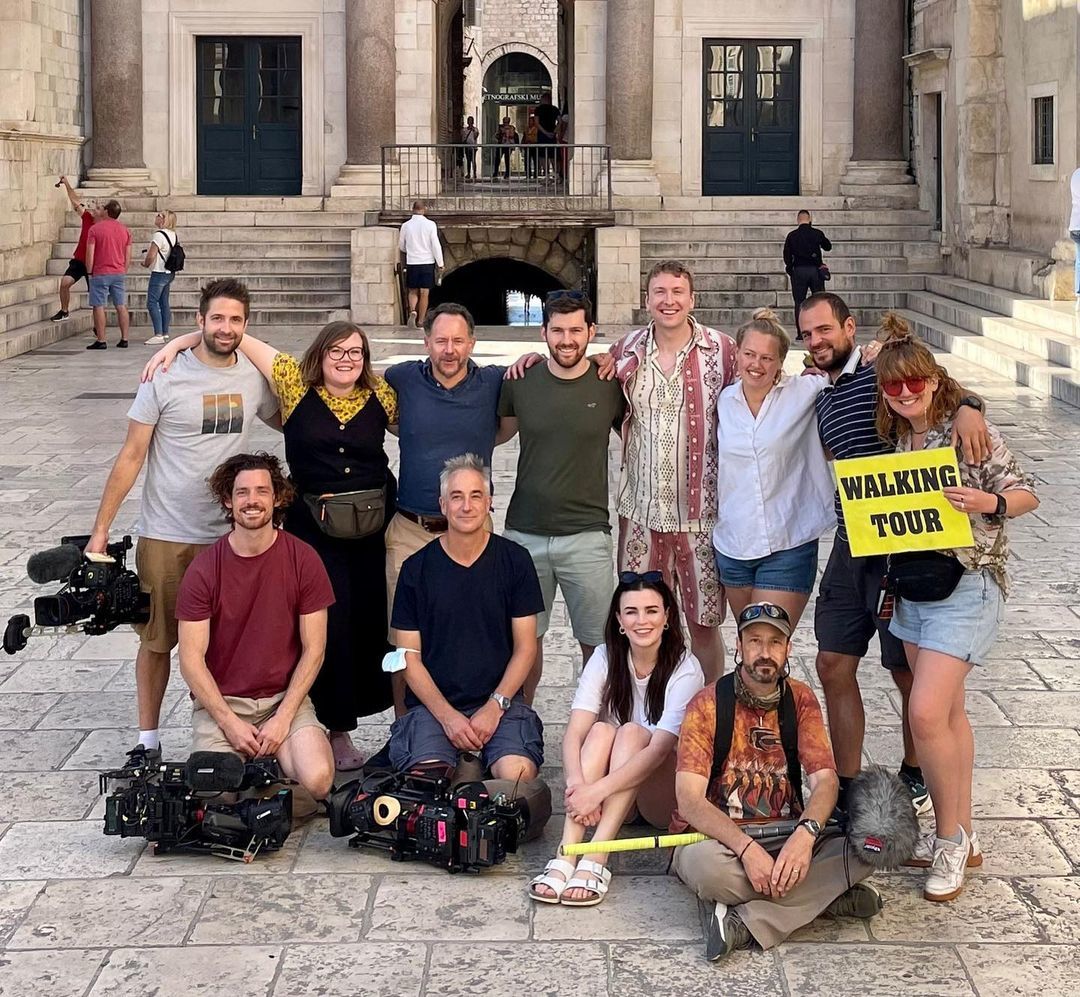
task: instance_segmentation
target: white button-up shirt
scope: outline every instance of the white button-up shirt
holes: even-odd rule
[[[751,560],[809,543],[835,525],[833,506],[835,483],[818,434],[814,405],[817,395],[829,382],[827,376],[786,376],[768,393],[755,419],[746,401],[740,381],[726,388],[719,397],[717,434],[719,458],[718,487],[718,519],[712,535],[714,547],[721,553],[738,560]]]
[[[410,266],[436,264],[442,268],[444,261],[436,223],[422,214],[416,213],[401,226],[399,237],[399,251],[406,252],[406,264]]]

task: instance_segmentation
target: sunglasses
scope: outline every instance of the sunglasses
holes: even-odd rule
[[[580,301],[585,299],[586,295],[584,291],[558,289],[547,293],[544,301],[549,302],[565,299],[573,301]]]
[[[626,571],[619,574],[619,583],[622,585],[629,585],[642,582],[652,584],[660,583],[663,579],[663,574],[659,571],[648,571],[643,573],[639,573]]]
[[[741,612],[738,619],[739,624],[751,622],[758,619],[764,615],[772,619],[791,622],[787,613],[782,607],[772,604],[767,603],[750,605]]]
[[[881,387],[885,394],[891,397],[897,397],[901,394],[905,385],[911,394],[919,394],[925,389],[928,379],[925,377],[911,377],[907,378],[881,382]]]

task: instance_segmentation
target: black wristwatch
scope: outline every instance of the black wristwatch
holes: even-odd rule
[[[959,402],[959,406],[965,406],[970,407],[980,413],[984,413],[985,407],[982,399],[977,396],[968,394],[962,397]]]
[[[821,824],[817,821],[811,818],[804,818],[798,822],[797,827],[805,827],[814,838],[817,838],[821,830]]]
[[[983,518],[989,522],[992,522],[1003,519],[1007,516],[1007,502],[1005,496],[1000,493],[996,495],[997,503],[995,510],[992,513],[984,514]]]

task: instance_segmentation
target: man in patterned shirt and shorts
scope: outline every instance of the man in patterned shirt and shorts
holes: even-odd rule
[[[717,513],[717,474],[716,409],[719,393],[735,379],[735,342],[730,336],[699,324],[691,315],[694,305],[693,276],[689,268],[677,261],[658,262],[648,274],[646,304],[651,320],[647,327],[629,333],[612,346],[616,372],[628,404],[622,430],[624,457],[617,512],[620,518],[619,571],[662,571],[674,591],[678,591],[690,632],[693,653],[701,663],[708,683],[723,673],[724,653],[719,627],[724,617],[724,596],[717,572],[710,536]]]

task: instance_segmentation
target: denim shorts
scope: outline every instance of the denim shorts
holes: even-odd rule
[[[947,599],[922,603],[896,599],[890,632],[900,639],[926,649],[940,652],[975,665],[983,665],[995,642],[998,628],[1003,619],[1004,603],[1001,590],[988,571],[967,570],[954,591]]]
[[[452,767],[458,764],[459,752],[447,737],[441,725],[425,706],[418,705],[394,722],[390,731],[389,757],[392,767],[397,771],[403,771],[423,762],[438,761]],[[484,769],[489,769],[499,758],[509,755],[523,756],[532,760],[538,769],[543,763],[543,726],[537,714],[520,699],[515,699],[502,717],[492,736],[479,753]],[[461,711],[468,717],[477,709]]]
[[[124,274],[104,274],[89,277],[89,303],[91,307],[104,307],[109,299],[114,306],[126,306],[126,286]]]
[[[715,555],[718,572],[723,586],[734,588],[749,588],[809,594],[813,589],[817,569],[819,540],[815,540],[791,549],[775,552],[764,557],[748,560],[735,559],[717,551]]]

